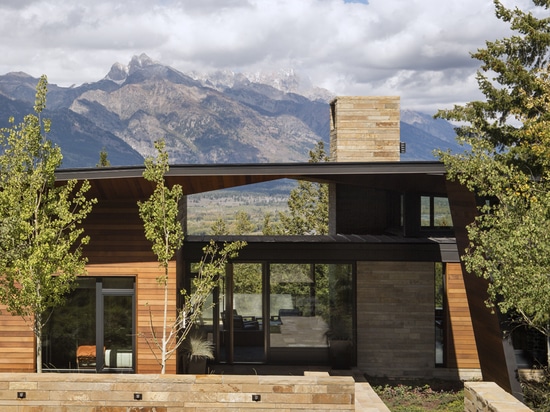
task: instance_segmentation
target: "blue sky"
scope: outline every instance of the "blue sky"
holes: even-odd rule
[[[292,68],[303,77],[337,95],[400,95],[403,107],[433,113],[438,109],[480,98],[474,76],[479,63],[471,59],[469,53],[484,45],[485,40],[492,40],[509,34],[506,25],[495,18],[493,0],[334,0],[120,0],[116,2],[109,0],[3,0],[0,4],[0,25],[2,32],[0,43],[0,74],[20,70],[36,77],[46,73],[51,83],[66,86],[101,80],[116,61],[126,65],[133,56],[145,53],[153,59],[183,72],[229,70],[246,72],[273,71]],[[530,0],[502,0],[509,6],[530,4]]]

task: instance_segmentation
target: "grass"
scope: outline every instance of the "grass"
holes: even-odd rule
[[[375,391],[381,399],[392,412],[423,412],[425,411],[464,412],[464,392],[462,383],[456,382],[433,381],[428,383],[414,382],[378,381],[369,378],[369,381]]]

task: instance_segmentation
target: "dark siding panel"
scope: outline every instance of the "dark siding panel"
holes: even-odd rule
[[[497,314],[492,314],[485,304],[487,297],[487,281],[474,275],[467,273],[463,266],[464,280],[472,321],[483,378],[487,381],[493,381],[506,390],[515,395],[521,394],[521,389],[514,375],[515,361],[513,354],[508,345],[503,339],[499,320]],[[448,195],[459,253],[463,252],[468,244],[466,226],[472,222],[477,212],[475,199],[474,195],[458,183],[447,181]]]

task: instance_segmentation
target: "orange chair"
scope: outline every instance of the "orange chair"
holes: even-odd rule
[[[77,348],[76,356],[77,364],[78,368],[92,368],[96,366],[96,345],[82,345]]]

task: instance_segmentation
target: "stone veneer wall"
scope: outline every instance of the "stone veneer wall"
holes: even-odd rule
[[[533,412],[533,411],[499,386],[493,382],[466,382],[464,392],[465,412]]]
[[[357,344],[358,368],[368,375],[378,377],[390,376],[396,378],[418,377],[427,378],[435,375],[434,278],[434,265],[430,262],[376,262],[364,261],[357,263],[357,311],[359,315],[357,321]]]
[[[330,130],[330,153],[331,161],[340,162],[400,161],[400,98],[396,96],[344,96],[335,98],[330,104],[331,109]]]
[[[213,375],[168,375],[78,374],[47,373],[41,374],[13,373],[0,374],[0,412],[24,411],[29,412],[91,412],[150,411],[161,412],[218,410],[231,411],[252,409],[266,411],[283,410],[287,411],[324,410],[355,411],[355,380],[349,376],[330,376],[326,373],[307,373],[303,376]],[[17,392],[25,392],[25,399],[18,399]],[[142,394],[142,400],[134,400],[134,394]],[[261,396],[258,401],[253,400],[254,395]]]

